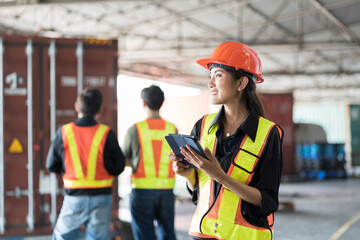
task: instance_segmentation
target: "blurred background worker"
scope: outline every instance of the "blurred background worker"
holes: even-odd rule
[[[176,127],[171,123],[162,119],[158,113],[164,101],[164,93],[158,86],[152,85],[141,90],[141,97],[143,101],[143,107],[147,118],[144,121],[138,122],[129,128],[125,136],[123,149],[125,157],[131,161],[132,173],[131,179],[132,191],[130,198],[130,208],[132,219],[132,229],[135,240],[153,240],[157,239],[164,240],[171,240],[176,239],[174,228],[174,204],[175,200],[173,192],[173,188],[175,183],[175,174],[172,169],[172,163],[167,156],[172,152],[164,137],[168,134],[177,132]],[[154,220],[158,221],[155,233]]]
[[[111,218],[112,195],[111,193],[114,176],[118,176],[124,169],[125,161],[114,131],[107,126],[99,123],[100,113],[103,97],[100,91],[96,89],[85,89],[77,99],[75,103],[75,109],[78,114],[78,119],[61,127],[57,132],[55,138],[50,147],[47,159],[47,169],[51,172],[62,174],[65,191],[65,195],[62,208],[53,233],[53,239],[76,239],[79,230],[82,225],[86,223],[86,239],[95,239],[102,240],[109,239],[109,230]]]
[[[192,131],[191,135],[198,137],[205,151],[207,158],[202,157],[190,147],[181,148],[181,152],[190,163],[196,166],[198,170],[191,169],[186,165],[180,162],[181,158],[171,154],[170,159],[174,161],[173,168],[176,173],[186,178],[188,186],[192,193],[192,198],[197,207],[196,211],[193,216],[189,233],[195,239],[218,239],[235,240],[239,239],[258,240],[272,240],[273,214],[278,209],[278,193],[282,169],[282,131],[278,125],[264,118],[263,108],[256,94],[255,84],[263,82],[261,63],[260,59],[255,51],[245,44],[230,41],[219,45],[213,52],[210,58],[197,60],[198,64],[210,70],[210,79],[208,83],[211,96],[211,104],[222,105],[220,112],[206,115],[196,122]]]

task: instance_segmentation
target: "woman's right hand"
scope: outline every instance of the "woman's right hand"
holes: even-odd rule
[[[173,171],[177,174],[182,176],[186,178],[190,177],[193,174],[194,170],[194,169],[189,168],[189,165],[182,163],[182,158],[178,157],[172,153],[169,155],[169,159],[173,162],[172,168],[173,166]]]
[[[191,186],[190,185],[194,185],[195,183],[195,169],[189,168],[189,165],[182,163],[182,158],[178,157],[172,153],[169,155],[169,159],[173,162],[172,168],[173,166],[173,171],[177,174],[186,178],[187,178],[188,182],[190,183],[189,187],[191,188]]]

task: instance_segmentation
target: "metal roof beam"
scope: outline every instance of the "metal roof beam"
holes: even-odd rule
[[[344,32],[354,41],[358,43],[360,43],[360,40],[358,36],[347,27],[337,18],[331,13],[320,3],[316,0],[309,0],[309,2],[313,5],[323,14],[332,22],[337,26]]]
[[[235,0],[229,0],[229,1],[213,3],[205,5],[202,5],[198,8],[193,8],[189,10],[181,12],[176,12],[179,14],[180,14],[185,17],[192,13],[206,10],[207,9],[212,7],[216,7],[219,5],[232,3]],[[147,20],[137,22],[133,24],[129,24],[127,27],[120,30],[127,32],[126,31],[134,27],[138,27],[137,26],[150,24],[152,23],[160,20],[169,18],[169,15],[164,16],[156,17],[152,19],[145,19]],[[172,12],[168,12],[170,13],[171,16],[172,14]]]
[[[258,45],[251,45],[259,54],[264,53],[284,53],[304,51],[306,52],[319,51],[332,50],[330,51],[343,50],[359,51],[359,48],[357,44],[347,42],[331,43],[304,43],[301,50],[297,44],[280,44]],[[121,56],[122,60],[134,61],[143,60],[154,60],[158,58],[164,61],[164,58],[185,57],[201,57],[208,56],[213,50],[213,46],[208,48],[189,48],[183,49],[180,54],[174,49],[159,49],[136,51],[130,51],[122,50]],[[142,35],[135,35],[141,37],[147,37]],[[174,39],[167,39],[170,41],[174,41]]]
[[[302,48],[303,41],[304,27],[303,9],[303,0],[297,0],[296,11],[296,24],[298,37],[297,40],[299,48]]]
[[[299,73],[291,75],[285,74],[287,75],[278,74],[264,73],[265,80],[259,87],[265,89],[298,89],[321,88],[333,89],[342,88],[355,88],[360,87],[360,71],[350,73],[341,73],[321,72],[309,74],[310,73]]]
[[[298,90],[294,91],[293,95],[296,102],[301,102],[328,101],[339,101],[349,103],[360,103],[360,87],[356,87],[358,88],[346,89],[321,89],[313,88],[315,89]]]
[[[247,29],[251,29],[255,27],[260,27],[264,25],[267,25],[272,24],[272,18],[266,18],[266,15],[264,16],[265,20],[258,21],[254,21],[245,25],[239,27],[235,29],[233,27],[229,28],[223,28],[224,31],[229,32],[234,31],[232,30],[241,31],[246,31]],[[324,5],[325,8],[330,10],[339,8],[350,5],[356,3],[360,0],[341,0],[343,1],[338,1],[334,2]],[[276,18],[278,22],[290,20],[296,18],[296,13],[295,15],[292,11],[291,13],[278,16]],[[302,9],[300,13],[304,17],[306,17],[306,15],[312,14],[318,11],[317,9],[313,8],[310,8],[306,9]],[[292,37],[297,35],[295,33],[291,33]],[[289,31],[288,29],[284,29],[284,31]],[[262,14],[264,13],[260,13],[258,14]]]
[[[215,33],[223,36],[226,38],[227,33],[219,29],[213,27],[207,24],[205,24],[194,19],[170,8],[159,2],[157,4],[160,8],[164,9],[170,13],[171,15],[175,15],[179,17],[181,17],[191,23],[207,31],[212,31],[210,32]]]
[[[286,0],[281,3],[281,4],[277,9],[272,15],[272,16],[267,17],[268,19],[268,24],[262,26],[254,33],[252,39],[248,42],[256,43],[259,38],[266,30],[270,25],[272,23],[274,24],[277,20],[277,18],[280,14],[288,5],[288,0]]]
[[[71,0],[7,0],[5,1],[0,1],[0,7],[13,6],[23,5],[46,4],[68,4],[87,3],[93,3],[110,2],[114,0],[75,0],[77,1]],[[150,0],[131,0],[134,1],[143,1],[141,2],[148,1],[152,1]],[[119,0],[117,1],[121,1],[125,2],[129,0]]]
[[[273,24],[279,29],[283,31],[283,32],[292,36],[296,36],[296,33],[293,32],[286,28],[278,22],[275,21],[279,18],[281,17],[279,16],[273,17],[271,20],[265,13],[254,7],[253,7],[250,2],[247,6],[247,7],[260,16],[262,16],[266,21],[265,20],[266,25]],[[294,16],[295,15],[292,15],[292,19]],[[273,20],[274,19],[276,20]]]
[[[300,76],[308,76],[306,77],[312,76],[316,77],[317,76],[334,75],[349,76],[353,76],[356,74],[360,74],[360,69],[356,70],[346,71],[347,70],[338,71],[334,70],[324,71],[323,70],[315,72],[295,71],[291,73],[290,73],[286,71],[267,71],[269,72],[264,71],[263,73],[264,75],[273,77],[278,76],[295,76],[293,75]]]
[[[263,57],[264,56],[270,60],[275,64],[278,66],[279,72],[283,72],[288,74],[292,74],[295,70],[296,69],[293,69],[291,65],[288,64],[288,65],[283,64],[282,62],[275,57],[273,56],[269,53],[262,53]]]

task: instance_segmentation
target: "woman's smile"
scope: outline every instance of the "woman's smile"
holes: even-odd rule
[[[212,96],[216,96],[218,93],[218,91],[214,89],[211,89],[210,92],[211,97]]]

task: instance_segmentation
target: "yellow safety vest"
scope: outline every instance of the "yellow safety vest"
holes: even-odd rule
[[[140,189],[172,189],[175,184],[175,174],[172,169],[172,164],[168,157],[171,152],[171,149],[164,138],[167,134],[176,132],[175,126],[171,123],[159,118],[150,118],[144,121],[136,123],[140,147],[140,160],[136,172],[132,176],[131,180],[133,188]]]
[[[63,177],[64,187],[69,189],[96,188],[105,188],[112,187],[113,180],[113,176],[108,174],[104,166],[103,152],[106,139],[106,137],[110,129],[107,125],[99,124],[88,127],[79,127],[72,123],[62,126],[62,133],[64,146],[65,166],[65,173]]]
[[[243,217],[241,211],[241,198],[223,186],[221,187],[219,195],[214,202],[213,195],[213,180],[200,170],[198,170],[198,176],[199,192],[197,208],[193,217],[190,229],[189,234],[193,236],[232,240],[243,239],[250,240],[270,240],[272,237],[273,219],[272,213],[268,218],[269,224],[269,228],[264,228],[255,226],[247,222]],[[247,184],[251,181],[255,168],[265,146],[270,131],[275,124],[267,119],[260,117],[255,142],[253,142],[246,134],[241,144],[239,151],[231,164],[227,174],[233,178],[243,183]],[[200,142],[203,147],[208,147],[214,154],[216,143],[216,132],[219,126],[215,123],[209,131],[210,126],[217,113],[207,115],[203,120]]]

